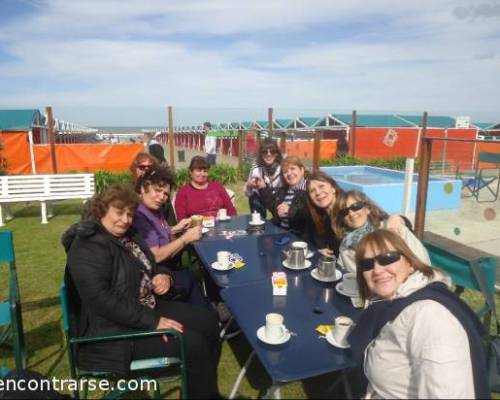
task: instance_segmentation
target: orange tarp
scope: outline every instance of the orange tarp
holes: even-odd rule
[[[32,172],[31,163],[31,159],[29,149],[28,135],[27,132],[0,132],[0,140],[3,144],[2,157],[7,160],[7,166],[8,174],[29,174]]]
[[[75,172],[94,172],[100,170],[116,171],[118,172],[127,170],[131,162],[137,153],[144,150],[143,144],[56,144],[56,156],[58,173]],[[35,145],[34,150],[37,169],[37,173],[51,173],[52,169],[50,155],[50,145]]]
[[[295,141],[291,142],[286,142],[286,151],[288,156],[296,156],[302,159],[312,159],[313,157],[314,141]],[[328,140],[322,139],[320,147],[320,160],[330,160],[336,158],[337,146],[337,140]]]

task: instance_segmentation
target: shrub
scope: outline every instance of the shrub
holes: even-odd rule
[[[107,189],[111,185],[117,183],[131,183],[131,176],[130,172],[119,172],[99,171],[95,172],[95,185],[96,193],[99,193]]]
[[[6,159],[2,157],[2,153],[3,147],[4,147],[2,142],[0,142],[0,175],[6,175],[7,173],[7,161]]]
[[[406,157],[399,156],[386,159],[372,159],[366,160],[353,157],[345,155],[331,160],[321,160],[320,162],[321,166],[344,166],[361,165],[365,165],[383,168],[398,170],[404,170],[406,163]]]

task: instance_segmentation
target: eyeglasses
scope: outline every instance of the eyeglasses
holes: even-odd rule
[[[277,151],[273,149],[263,149],[259,152],[263,155],[269,154],[273,155],[277,154]]]
[[[138,165],[136,168],[142,171],[145,171],[152,168],[152,165],[148,164],[146,165]]]
[[[339,213],[342,217],[346,217],[349,213],[351,211],[355,212],[360,210],[364,208],[366,205],[366,203],[359,201],[352,204],[352,205],[343,209],[339,211]]]
[[[359,267],[363,271],[368,271],[373,269],[375,265],[375,261],[381,266],[387,266],[400,260],[401,256],[401,253],[397,251],[389,251],[391,252],[383,253],[371,258],[365,258],[361,259],[359,263]]]

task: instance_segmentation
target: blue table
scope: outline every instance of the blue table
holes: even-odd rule
[[[352,306],[350,299],[337,293],[332,283],[324,283],[316,281],[308,274],[288,274],[288,291],[286,296],[273,296],[271,281],[267,280],[242,286],[223,289],[220,293],[223,299],[232,312],[245,336],[273,381],[272,391],[277,389],[281,383],[294,381],[349,368],[354,366],[349,350],[345,350],[334,347],[318,334],[315,328],[321,324],[331,324],[338,315],[348,315],[356,321],[362,311]],[[262,343],[256,336],[257,329],[265,324],[265,314],[276,311],[284,316],[286,328],[295,333],[286,344],[275,346]],[[242,377],[240,375],[231,396],[233,396]],[[245,370],[251,359],[246,362]]]
[[[281,245],[277,245],[275,242],[284,236],[290,237],[290,241],[299,240],[296,236],[279,228],[275,227],[281,231],[269,230],[278,233],[252,233],[241,236],[235,236],[229,240],[220,235],[218,240],[212,239],[203,239],[194,243],[194,248],[200,260],[214,282],[219,287],[228,287],[245,285],[253,282],[262,281],[269,281],[273,271],[284,271],[291,276],[299,276],[310,273],[311,268],[304,270],[296,271],[288,269],[282,266],[282,261],[285,259],[281,251],[287,249],[289,244]],[[222,250],[237,253],[242,257],[245,263],[244,267],[227,271],[217,271],[210,267],[213,262],[217,260],[217,252]],[[310,260],[315,266],[317,262],[318,256],[317,252]]]

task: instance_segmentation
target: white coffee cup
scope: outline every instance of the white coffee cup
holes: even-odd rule
[[[283,323],[285,318],[280,314],[276,313],[270,313],[266,315],[265,336],[269,341],[276,341],[282,338],[285,333],[286,333],[286,329]]]
[[[291,247],[298,248],[299,248],[303,249],[304,253],[304,257],[307,257],[308,253],[308,245],[306,242],[300,241],[296,241],[291,243]]]
[[[356,273],[347,273],[343,275],[343,279],[342,282],[344,291],[348,294],[357,295],[358,293],[358,289]]]
[[[253,212],[251,215],[252,224],[253,223],[260,223],[262,221],[260,213],[256,212]]]
[[[346,340],[354,324],[352,319],[346,316],[340,316],[335,319],[335,326],[332,332],[333,337],[338,344],[342,345],[346,345]]]
[[[229,258],[231,253],[227,251],[218,251],[217,254],[217,261],[221,269],[229,269]]]
[[[218,210],[218,218],[221,219],[226,219],[227,217],[227,210],[223,208],[222,208]]]

